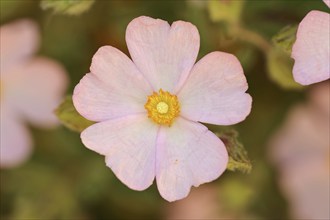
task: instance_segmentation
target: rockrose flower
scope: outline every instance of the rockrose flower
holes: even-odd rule
[[[269,152],[270,158],[278,171],[278,182],[281,190],[288,201],[291,218],[296,219],[330,219],[329,207],[330,205],[330,190],[329,186],[330,182],[330,142],[329,138],[330,128],[330,86],[329,82],[324,82],[312,87],[309,94],[309,102],[295,106],[289,113],[284,123],[271,139]]]
[[[294,44],[292,50],[292,56],[295,60],[295,62],[293,70],[293,74],[295,81],[303,85],[307,85],[323,81],[329,79],[330,75],[330,17],[329,13],[314,10],[308,13],[299,25],[298,29],[296,42]],[[325,3],[330,7],[330,0],[324,0]]]
[[[38,29],[35,23],[29,20],[20,20],[12,23],[1,26],[0,31],[0,98],[1,122],[0,167],[11,167],[19,165],[27,159],[31,152],[32,143],[31,136],[25,123],[28,122],[38,127],[47,128],[59,124],[53,113],[54,108],[57,106],[66,88],[67,80],[64,69],[57,63],[47,58],[39,57],[31,57],[38,47],[39,37]]]
[[[124,54],[115,48],[108,46],[101,47],[94,56],[91,64],[90,73],[86,74],[74,90],[73,100],[76,108],[87,119],[98,122],[82,132],[81,137],[86,147],[101,154],[106,156],[106,163],[120,180],[130,188],[136,190],[144,190],[153,183],[155,176],[160,194],[168,201],[178,200],[187,196],[191,187],[214,180],[220,176],[226,168],[228,155],[224,144],[200,122],[222,125],[230,125],[242,121],[250,113],[252,98],[245,92],[248,87],[242,68],[237,58],[232,55],[221,52],[214,52],[207,55],[194,65],[199,49],[200,42],[198,30],[191,23],[180,21],[174,22],[171,26],[165,21],[148,17],[139,17],[130,22],[126,31],[126,40],[132,61]]]

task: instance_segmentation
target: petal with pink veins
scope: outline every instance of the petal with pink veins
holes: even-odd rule
[[[330,8],[330,0],[323,0],[326,5]]]
[[[160,193],[163,198],[169,201],[173,201],[181,199],[187,196],[192,185],[196,187],[201,184],[215,180],[225,171],[228,160],[228,154],[224,145],[220,139],[201,124],[183,119],[184,118],[178,117],[171,127],[161,127],[157,140],[156,171],[156,175],[157,185]]]
[[[151,94],[152,90],[143,76],[129,58],[124,54],[115,48],[109,46],[105,46],[100,48],[94,56],[91,67],[91,73],[86,74],[80,82],[75,88],[73,98],[74,104],[79,113],[89,120],[96,121],[102,121],[137,113],[145,112],[144,104],[147,102],[147,96]]]
[[[31,61],[17,68],[13,69],[6,79],[4,87],[4,99],[12,106],[13,106],[18,113],[34,125],[44,127],[51,127],[58,124],[58,120],[54,114],[55,109],[61,101],[68,83],[66,73],[62,66],[56,62],[46,58],[39,57],[31,60]]]
[[[178,94],[178,98],[181,106],[181,115],[186,118],[191,120],[220,125],[229,125],[237,123],[245,119],[251,110],[252,99],[250,95],[245,93],[248,87],[246,79],[243,73],[243,70],[237,58],[233,55],[221,52],[214,52],[207,55],[203,58],[195,65],[182,89]]]
[[[0,167],[10,168],[15,167],[21,164],[27,160],[30,155],[32,151],[32,142],[29,131],[20,119],[15,115],[14,115],[12,111],[4,107],[4,103],[1,103],[1,111],[0,144]]]
[[[293,46],[292,51],[292,58],[294,58],[295,62],[293,69],[293,74],[295,81],[303,85],[307,85],[315,83],[329,79],[330,75],[330,62],[329,64],[330,56],[330,16],[328,13],[317,11],[310,11],[306,16],[299,25],[297,33],[297,37],[296,41]]]
[[[155,159],[156,141],[158,129],[158,125],[154,124],[145,114],[139,114],[98,123],[91,126],[84,130],[81,135],[82,141],[86,147],[98,153],[106,156],[106,163],[120,180],[130,188],[136,190],[143,190],[149,187],[153,182],[155,175]]]
[[[196,60],[198,54],[200,42],[199,34],[197,28],[189,22],[178,21],[173,23],[171,26],[165,21],[144,16],[141,16],[130,22],[126,31],[126,41],[131,57],[141,72],[149,81],[155,91],[162,89],[173,93],[180,88],[186,79],[192,67]]]
[[[6,73],[9,69],[25,59],[36,51],[39,43],[39,31],[36,24],[29,20],[23,19],[1,26],[0,31],[0,70],[1,74]]]

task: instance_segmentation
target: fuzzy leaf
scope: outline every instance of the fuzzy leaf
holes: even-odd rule
[[[274,47],[268,52],[267,57],[267,66],[269,75],[271,79],[272,80],[280,86],[285,89],[298,90],[303,88],[304,87],[294,81],[292,71],[294,63],[293,59],[289,56],[286,52],[279,48]]]
[[[298,26],[296,25],[291,25],[285,27],[277,34],[272,38],[272,43],[273,43],[275,47],[282,49],[287,55],[291,56],[292,47],[294,43],[296,40],[296,35]]]
[[[252,169],[252,165],[249,159],[246,151],[244,147],[238,140],[238,135],[237,131],[233,130],[226,130],[221,132],[217,132],[216,134],[224,143],[227,149],[229,156],[229,161],[227,166],[227,170],[234,171],[240,171],[244,173],[249,173]]]
[[[67,96],[65,99],[59,106],[55,111],[55,113],[63,125],[70,129],[74,131],[80,132],[91,125],[95,123],[93,122],[88,120],[81,116],[76,110],[73,104],[71,96]]]
[[[89,10],[95,1],[93,0],[43,0],[40,2],[40,6],[43,10],[52,9],[55,14],[60,14],[75,15],[79,15]]]
[[[267,66],[269,75],[271,79],[280,86],[285,89],[298,90],[304,88],[294,80],[292,72],[294,62],[291,56],[292,47],[296,39],[297,25],[293,26],[288,26],[284,28],[276,35],[272,38],[273,48],[268,52],[267,57]]]

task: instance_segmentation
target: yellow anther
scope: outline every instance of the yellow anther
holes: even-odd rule
[[[161,88],[158,93],[154,92],[152,95],[148,96],[147,103],[146,101],[145,107],[148,113],[148,117],[152,119],[155,123],[162,125],[166,125],[170,126],[173,122],[175,118],[179,115],[180,111],[180,108],[177,96],[173,95],[166,91],[164,92]]]

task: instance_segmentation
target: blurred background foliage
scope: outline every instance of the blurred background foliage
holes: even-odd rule
[[[127,25],[133,18],[144,15],[169,21],[184,20],[196,24],[201,36],[201,44],[199,58],[212,51],[218,50],[235,54],[242,63],[249,85],[249,92],[253,98],[252,112],[245,121],[232,127],[239,131],[239,139],[248,151],[253,167],[250,174],[237,173],[228,171],[220,178],[212,183],[218,190],[222,209],[226,212],[235,213],[236,218],[252,217],[256,219],[288,219],[287,203],[279,192],[275,181],[276,175],[267,158],[267,142],[270,136],[282,122],[290,106],[305,99],[306,90],[292,83],[290,68],[284,65],[292,65],[291,57],[275,54],[284,52],[275,47],[271,40],[281,29],[288,25],[297,25],[311,9],[327,10],[322,1],[294,1],[280,0],[262,1],[258,0],[234,1],[234,5],[220,5],[215,1],[141,1],[97,0],[76,13],[69,13],[67,8],[63,9],[35,0],[0,0],[0,23],[4,24],[19,18],[31,18],[40,24],[42,35],[42,46],[39,53],[54,58],[63,64],[69,73],[71,83],[67,93],[71,94],[74,87],[89,69],[92,57],[98,48],[104,45],[111,45],[129,54],[125,42],[125,30]],[[155,184],[149,189],[143,192],[132,191],[117,180],[111,171],[105,165],[103,157],[85,148],[80,141],[79,134],[62,127],[52,130],[39,130],[31,127],[35,141],[35,150],[31,159],[22,166],[9,170],[1,170],[1,210],[0,215],[2,219],[161,219],[165,216],[164,209],[167,204],[158,194]],[[220,127],[210,126],[211,131],[219,131]],[[277,72],[281,73],[288,71],[286,75],[278,76]],[[280,65],[287,70],[278,69]],[[74,16],[67,14],[80,14]]]

